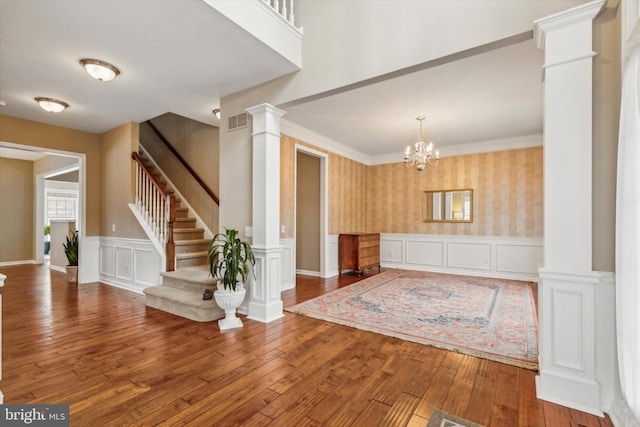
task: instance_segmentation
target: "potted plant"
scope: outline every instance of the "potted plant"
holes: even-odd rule
[[[66,257],[68,261],[68,265],[66,267],[69,282],[77,282],[78,266],[78,236],[77,232],[73,232],[70,237],[68,234],[66,237],[66,241],[63,245]]]
[[[50,233],[51,229],[50,225],[46,225],[44,228],[44,255],[48,255],[50,251]]]
[[[242,322],[236,315],[236,310],[244,299],[246,291],[244,285],[255,264],[255,258],[250,245],[239,238],[237,229],[225,229],[225,233],[220,233],[213,237],[209,244],[208,258],[211,275],[218,280],[217,289],[214,293],[214,297],[218,305],[225,310],[225,318],[219,320],[218,324],[221,330],[242,327]]]

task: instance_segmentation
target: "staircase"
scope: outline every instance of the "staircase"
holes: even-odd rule
[[[224,317],[224,311],[218,307],[214,300],[203,300],[202,296],[206,287],[215,291],[216,281],[210,275],[208,263],[208,245],[209,239],[204,238],[205,229],[196,226],[196,219],[190,216],[189,208],[181,206],[181,198],[175,197],[175,218],[173,224],[173,237],[175,245],[175,271],[161,272],[162,284],[148,287],[144,289],[146,305],[164,311],[196,321],[203,322],[212,321]],[[165,191],[170,189],[166,179],[146,153],[140,150],[139,159],[158,185]]]

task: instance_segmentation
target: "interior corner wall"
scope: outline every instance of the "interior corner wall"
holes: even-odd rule
[[[220,196],[219,192],[220,159],[219,128],[170,113],[152,119],[153,125],[158,129],[180,155],[199,176],[215,195]],[[145,124],[140,127],[141,135],[141,140],[144,147],[185,200],[213,233],[217,233],[219,229],[219,207],[213,202],[211,198],[171,152]]]
[[[101,161],[101,181],[102,185],[100,190],[102,210],[100,232],[100,236],[116,237],[136,239],[147,239],[143,230],[129,209],[128,204],[134,202],[135,180],[135,175],[133,162],[131,158],[131,153],[138,150],[138,137],[139,125],[134,123],[128,123],[100,135]]]
[[[594,19],[593,32],[593,49],[597,54],[593,61],[593,157],[592,174],[593,178],[592,229],[592,263],[594,271],[615,271],[615,221],[617,156],[619,121],[621,96],[620,7],[607,7]]]
[[[152,119],[153,123],[191,167],[212,190],[216,195],[219,191],[219,165],[217,160],[219,156],[219,128],[171,113],[167,113]]]
[[[0,114],[0,141],[16,144],[71,153],[85,154],[86,163],[86,236],[98,236],[100,231],[100,220],[101,216],[100,205],[100,171],[101,167],[100,154],[100,136],[95,134],[13,117]]]
[[[223,227],[239,230],[241,236],[251,242],[252,238],[245,236],[245,226],[252,226],[252,179],[253,175],[252,156],[253,149],[250,128],[239,129],[229,132],[221,126],[220,131],[220,177],[219,181],[220,189],[219,199],[220,199],[219,219],[220,230],[211,230],[215,233],[221,231]],[[223,106],[222,109],[221,123],[225,123],[227,119],[227,114],[234,115],[244,112],[245,110],[226,112]]]
[[[367,176],[367,170],[368,166],[283,134],[281,138],[280,178],[280,211],[281,225],[285,225],[285,233],[281,233],[280,238],[291,238],[295,235],[293,231],[294,223],[294,163],[296,154],[295,145],[299,144],[328,155],[329,234],[336,234],[353,232],[368,231],[367,220],[368,213],[371,209],[366,200]]]
[[[34,186],[33,161],[0,158],[0,263],[35,260],[34,241]]]

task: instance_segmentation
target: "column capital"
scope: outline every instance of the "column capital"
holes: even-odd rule
[[[565,28],[584,22],[591,22],[600,12],[607,0],[596,0],[543,18],[534,21],[534,39],[538,48],[545,49],[546,35],[550,32]]]
[[[245,109],[245,111],[253,116],[255,116],[262,113],[266,114],[268,112],[277,116],[282,117],[287,112],[277,108],[268,103],[264,103]]]
[[[253,135],[257,135],[267,133],[279,137],[280,135],[280,119],[286,112],[266,103],[251,107],[244,110],[251,115],[253,119]]]

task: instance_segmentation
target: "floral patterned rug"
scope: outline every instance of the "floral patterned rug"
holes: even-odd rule
[[[537,369],[537,321],[532,291],[528,282],[401,270],[387,270],[381,273],[285,310],[365,330],[530,369]]]

